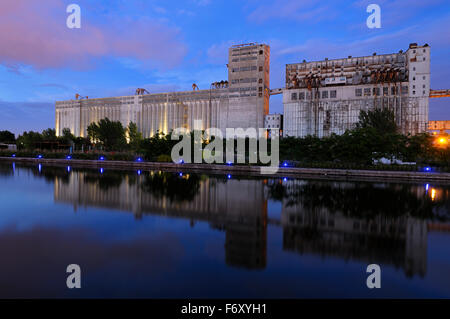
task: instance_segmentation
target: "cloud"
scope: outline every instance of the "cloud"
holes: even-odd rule
[[[13,71],[17,69],[17,65],[30,65],[38,69],[59,68],[70,68],[80,70],[92,67],[95,60],[108,56],[117,57],[126,57],[139,60],[148,66],[157,67],[171,67],[180,63],[186,53],[186,48],[180,39],[180,31],[176,28],[168,26],[159,20],[144,18],[137,19],[107,15],[103,21],[89,20],[81,7],[82,20],[81,29],[69,29],[66,25],[66,19],[68,15],[62,0],[49,0],[45,1],[31,0],[1,0],[0,5],[0,40],[3,44],[0,53],[0,63],[8,67]]]

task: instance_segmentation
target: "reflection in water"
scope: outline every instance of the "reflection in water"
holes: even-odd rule
[[[91,297],[237,297],[314,297],[365,296],[365,266],[370,263],[380,264],[393,287],[386,281],[381,297],[416,296],[449,296],[450,280],[448,276],[450,215],[450,186],[435,184],[306,180],[219,175],[211,176],[186,172],[137,171],[127,172],[104,169],[79,169],[68,166],[59,167],[0,165],[0,195],[3,209],[0,215],[0,251],[3,256],[15,256],[3,260],[1,282],[0,296],[37,297],[74,296],[74,291],[65,291],[65,266],[77,262],[85,269],[87,287],[76,296]],[[330,282],[325,274],[337,275],[331,281],[337,287],[346,287],[344,291],[330,291]],[[39,265],[39,278],[24,269],[30,264]],[[353,279],[364,268],[360,279]],[[112,211],[122,211],[128,214],[117,214]],[[420,287],[412,292],[411,286]]]
[[[92,171],[78,171],[69,175],[68,180],[55,173],[55,201],[71,203],[76,211],[79,206],[96,206],[133,212],[137,220],[148,214],[156,214],[176,218],[190,219],[192,226],[197,221],[206,221],[215,229],[226,231],[225,258],[228,265],[253,269],[262,269],[266,267],[267,224],[280,225],[283,229],[283,249],[303,254],[314,254],[338,257],[345,260],[359,260],[369,263],[386,263],[402,268],[408,276],[418,275],[422,276],[426,273],[427,241],[428,225],[433,218],[437,222],[448,221],[449,188],[441,188],[438,196],[429,194],[425,187],[416,185],[387,183],[342,182],[264,179],[231,179],[227,176],[209,177],[203,175],[161,172],[144,172],[140,174],[125,174],[121,172],[107,171],[100,175]],[[282,211],[280,221],[267,218],[267,199],[282,201]]]
[[[185,218],[190,220],[192,225],[197,221],[205,221],[210,223],[213,228],[226,231],[225,251],[226,261],[228,265],[253,269],[264,268],[266,264],[266,227],[267,205],[264,199],[264,188],[261,180],[233,180],[225,178],[210,178],[194,174],[185,174],[161,172],[146,172],[140,175],[126,174],[119,172],[106,171],[100,176],[94,172],[78,171],[70,175],[68,182],[60,182],[59,177],[55,177],[55,201],[71,203],[76,211],[80,207],[95,206],[133,212],[137,220],[146,214],[156,214],[176,218]]]

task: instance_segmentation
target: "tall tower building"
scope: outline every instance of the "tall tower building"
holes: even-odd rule
[[[270,49],[269,45],[252,43],[232,46],[229,50],[228,77],[230,97],[229,102],[229,119],[230,127],[237,127],[246,128],[253,127],[257,129],[264,127],[264,116],[268,114],[269,108],[270,74]]]

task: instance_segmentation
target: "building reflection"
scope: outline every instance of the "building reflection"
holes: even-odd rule
[[[198,221],[208,222],[213,228],[225,231],[225,262],[231,266],[252,269],[263,269],[266,265],[267,215],[267,204],[264,198],[264,186],[260,180],[237,180],[225,178],[208,178],[196,175],[174,173],[152,172],[136,176],[122,173],[115,182],[108,187],[101,187],[103,178],[114,180],[113,172],[105,172],[101,177],[91,172],[78,171],[69,175],[69,180],[62,182],[59,178],[55,178],[54,197],[56,202],[72,203],[75,211],[80,207],[99,207],[132,212],[136,219],[141,219],[146,214],[188,219],[193,226]]]
[[[75,211],[80,207],[99,207],[130,212],[139,220],[146,215],[158,215],[189,220],[193,227],[197,221],[208,222],[212,228],[225,232],[225,263],[230,266],[251,269],[265,269],[267,261],[267,224],[283,228],[283,249],[300,254],[308,254],[373,263],[392,265],[403,270],[407,276],[424,276],[427,270],[427,237],[430,229],[442,229],[442,221],[448,218],[449,193],[447,188],[437,188],[433,197],[421,185],[399,184],[381,184],[350,182],[310,181],[269,179],[230,179],[225,176],[214,177],[192,174],[153,172],[145,172],[139,175],[109,172],[100,173],[85,171],[74,171],[64,177],[55,175],[54,198],[56,202],[71,203]],[[278,200],[283,204],[280,220],[268,219],[267,200]],[[437,211],[442,213],[441,220],[430,224],[430,219]]]

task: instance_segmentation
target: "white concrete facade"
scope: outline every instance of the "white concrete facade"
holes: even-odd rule
[[[230,47],[229,52],[229,59],[228,70],[229,76],[228,87],[203,90],[152,94],[90,99],[60,101],[56,101],[55,120],[56,135],[61,136],[63,128],[69,128],[75,136],[87,137],[87,128],[91,123],[96,122],[106,117],[113,121],[120,121],[125,127],[131,122],[136,123],[140,132],[147,138],[155,135],[158,131],[166,134],[181,126],[193,131],[195,119],[201,121],[201,129],[206,129],[212,127],[220,128],[225,134],[225,128],[264,128],[264,116],[268,113],[269,103],[269,85],[270,47],[263,44],[248,44]]]

